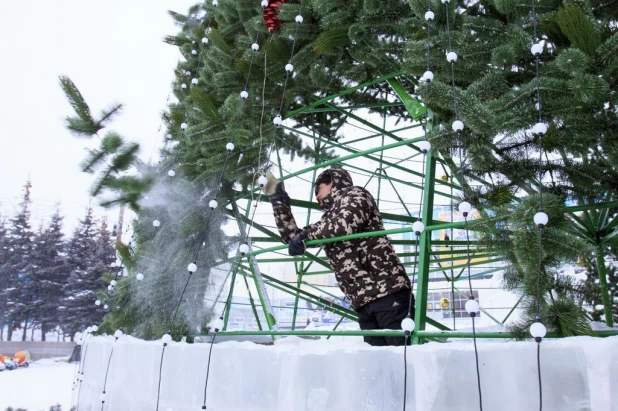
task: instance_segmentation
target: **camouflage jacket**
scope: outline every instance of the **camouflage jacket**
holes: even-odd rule
[[[410,287],[410,282],[405,270],[386,236],[379,236],[324,244],[324,248],[340,288],[350,300],[352,306],[356,309],[377,299]],[[350,175],[343,169],[329,169],[320,174],[330,173],[333,185],[330,195],[323,199],[322,206],[324,213],[319,221],[304,228],[308,240],[331,238],[356,233],[384,230],[382,218],[372,195],[362,187],[353,186]],[[289,200],[273,201],[273,209],[278,229],[283,240],[287,243],[300,231],[292,214]]]

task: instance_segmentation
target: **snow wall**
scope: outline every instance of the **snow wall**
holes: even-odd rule
[[[403,347],[374,347],[344,338],[313,340],[289,337],[278,339],[272,347],[248,342],[222,342],[213,345],[207,394],[207,409],[215,411],[386,411],[403,409],[404,364]],[[144,341],[123,335],[116,343],[112,337],[90,337],[84,348],[83,381],[75,388],[79,393],[79,411],[102,410],[125,411],[156,410],[162,342]],[[618,411],[618,338],[573,337],[561,340],[544,340],[541,345],[541,361],[544,411],[572,410]],[[407,348],[407,411],[479,410],[473,346],[472,342],[429,343]],[[491,342],[479,340],[478,346],[484,411],[539,410],[539,401],[535,342]],[[166,348],[163,360],[158,410],[164,411],[192,411],[202,409],[210,343],[191,344],[171,342]],[[103,390],[106,371],[113,347],[106,388],[106,400],[102,407],[100,396]]]

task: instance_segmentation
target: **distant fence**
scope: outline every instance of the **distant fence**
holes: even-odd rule
[[[24,342],[16,341],[2,341],[0,344],[0,353],[7,355],[12,355],[16,352],[22,350],[27,350],[31,353],[33,361],[44,358],[65,357],[70,357],[76,344],[75,342],[54,342],[28,341]]]

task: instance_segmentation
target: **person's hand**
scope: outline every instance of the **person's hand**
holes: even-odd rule
[[[266,173],[267,182],[264,187],[264,193],[268,196],[270,201],[272,204],[289,203],[290,198],[285,189],[283,182],[280,182],[270,171]]]
[[[306,250],[305,239],[306,239],[306,235],[304,231],[300,231],[289,243],[288,252],[290,256],[299,256],[304,254]]]

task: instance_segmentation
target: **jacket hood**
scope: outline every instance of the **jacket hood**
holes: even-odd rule
[[[332,183],[332,188],[330,194],[323,199],[321,207],[324,210],[329,209],[333,203],[341,199],[343,191],[347,188],[353,186],[352,178],[346,170],[338,168],[332,168],[324,171],[318,176],[315,182],[315,191],[316,195],[320,184],[325,183]]]

